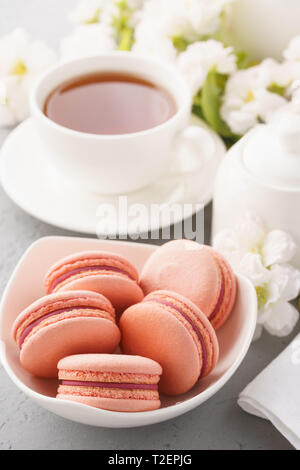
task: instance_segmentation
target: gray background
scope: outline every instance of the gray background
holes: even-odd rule
[[[0,449],[188,449],[292,449],[290,445],[276,430],[270,423],[245,413],[237,406],[237,395],[291,340],[300,329],[299,324],[292,336],[282,339],[271,337],[266,334],[250,348],[246,358],[232,379],[211,399],[196,409],[180,417],[164,423],[138,429],[109,429],[95,428],[74,423],[56,416],[39,407],[19,391],[9,379],[4,370],[0,367]],[[71,28],[66,19],[66,14],[77,0],[0,0],[0,36],[19,26],[23,26],[34,36],[57,48],[61,37],[68,34]],[[72,233],[42,223],[24,213],[10,201],[0,187],[0,292],[2,293],[6,283],[17,261],[27,247],[39,237],[47,235],[72,235]],[[205,211],[207,238],[209,233],[211,214],[211,205]],[[0,144],[9,132],[0,129]]]

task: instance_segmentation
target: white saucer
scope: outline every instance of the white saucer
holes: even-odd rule
[[[84,233],[110,236],[145,233],[150,230],[155,231],[169,224],[160,220],[139,216],[135,218],[119,207],[119,196],[105,196],[91,192],[87,192],[65,182],[48,163],[44,156],[47,151],[40,140],[33,126],[32,120],[28,119],[11,132],[3,145],[0,163],[0,170],[1,182],[5,191],[16,204],[29,214],[47,223],[63,228]],[[213,161],[204,181],[201,181],[201,172],[186,175],[180,174],[174,175],[166,174],[160,181],[137,192],[128,195],[127,205],[141,204],[149,215],[150,204],[157,203],[161,209],[173,203],[182,204],[190,204],[182,217],[182,211],[173,216],[172,223],[177,223],[190,216],[211,200],[214,181],[217,168],[226,151],[224,144],[217,134],[210,130],[215,142],[217,157]],[[174,165],[182,171],[189,171],[193,165],[187,148],[183,148],[178,160]],[[191,125],[199,125],[207,127],[202,121],[193,116],[191,120]],[[106,207],[115,209],[115,216],[107,215]]]

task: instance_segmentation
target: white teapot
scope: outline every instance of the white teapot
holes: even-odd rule
[[[213,236],[222,229],[234,226],[237,220],[245,211],[249,210],[262,218],[268,230],[281,229],[291,234],[298,248],[294,263],[300,269],[300,114],[299,109],[289,107],[286,111],[277,113],[269,124],[258,125],[231,148],[219,167],[215,183],[213,206]]]
[[[282,61],[282,52],[287,46],[290,40],[295,36],[300,35],[300,25],[299,21],[300,9],[300,4],[299,0],[236,0],[228,5],[223,31],[226,35],[226,40],[229,44],[234,45],[237,49],[246,51],[253,60],[261,60],[267,57],[272,57]]]

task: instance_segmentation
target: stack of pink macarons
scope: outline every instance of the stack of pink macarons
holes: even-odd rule
[[[166,243],[152,254],[144,266],[140,275],[132,264],[122,256],[108,252],[88,251],[74,254],[58,261],[45,275],[45,296],[35,302],[19,314],[13,325],[13,336],[20,350],[20,361],[24,368],[33,375],[46,378],[59,377],[58,398],[76,401],[92,406],[117,411],[145,411],[160,407],[159,392],[171,395],[183,394],[192,388],[199,379],[208,375],[215,367],[219,354],[218,339],[215,331],[223,325],[233,309],[237,288],[236,279],[227,261],[210,247],[187,240],[177,240]],[[121,349],[115,354],[119,345]]]

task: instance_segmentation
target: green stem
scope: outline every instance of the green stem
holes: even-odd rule
[[[118,46],[118,50],[123,51],[129,51],[131,48],[133,40],[133,29],[128,27],[122,30],[120,34],[120,38]]]

